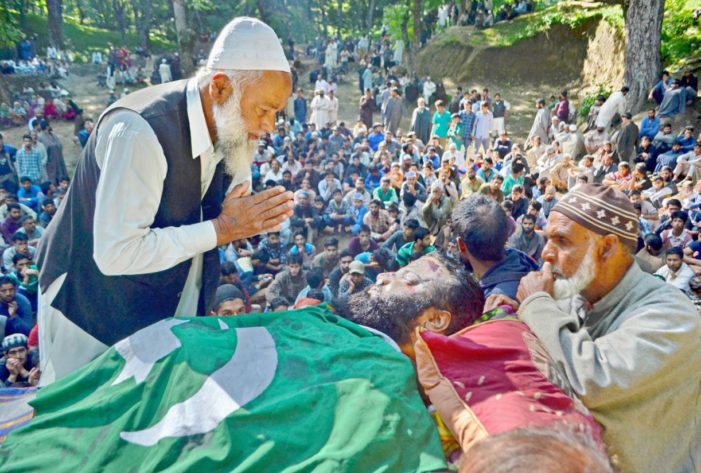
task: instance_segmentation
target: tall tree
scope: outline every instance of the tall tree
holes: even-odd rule
[[[195,35],[193,30],[189,28],[187,20],[187,12],[185,0],[172,0],[173,11],[174,15],[176,32],[179,47],[180,59],[180,66],[184,77],[188,76],[194,69],[193,52],[195,41]]]
[[[116,20],[117,29],[120,35],[121,44],[126,44],[126,30],[127,26],[125,14],[125,7],[124,0],[112,0],[112,4],[114,12],[115,22]]]
[[[50,45],[58,49],[63,49],[64,44],[63,41],[63,25],[62,0],[46,0],[46,4],[48,12],[48,40]]]
[[[152,0],[131,0],[131,3],[134,14],[134,19],[136,31],[137,31],[138,45],[145,49],[148,49],[149,45],[150,28],[153,15]]]
[[[643,105],[648,91],[658,79],[661,68],[661,54],[660,50],[661,34],[665,0],[625,0],[623,4],[625,23],[626,44],[624,54],[624,82],[630,89],[628,96],[628,107],[634,112],[639,111]]]

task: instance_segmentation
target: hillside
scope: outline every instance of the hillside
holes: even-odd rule
[[[615,87],[621,84],[623,75],[622,63],[625,40],[623,14],[620,6],[588,2],[562,2],[548,8],[480,31],[470,27],[452,27],[438,35],[417,56],[417,72],[422,75],[432,74],[449,78],[456,82],[475,81],[488,81],[496,76],[507,85],[527,84],[531,85],[546,84],[591,89],[603,83]],[[662,53],[665,67],[677,71],[687,65],[701,67],[701,28],[693,13],[701,7],[701,0],[667,0],[662,37]]]

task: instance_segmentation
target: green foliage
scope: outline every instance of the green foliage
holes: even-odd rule
[[[8,9],[3,6],[0,9],[0,49],[5,48],[12,48],[22,37],[22,32],[18,27],[17,22]]]
[[[413,40],[413,22],[410,20],[411,16],[411,12],[408,6],[404,3],[399,3],[384,9],[383,23],[388,26],[388,35],[394,40],[402,39],[404,26],[406,23],[409,42]]]
[[[64,38],[67,49],[79,53],[86,53],[95,50],[106,51],[109,44],[121,45],[121,37],[118,32],[82,25],[74,18],[64,16],[63,22],[64,26]],[[48,26],[46,17],[27,13],[25,17],[25,25],[22,31],[28,36],[37,35],[37,45],[40,50],[48,46]],[[152,34],[150,41],[151,48],[155,51],[175,50],[175,44],[156,34]],[[137,44],[137,38],[135,33],[126,33],[126,45],[133,49]],[[11,17],[17,20],[18,12],[10,12]]]
[[[602,95],[606,98],[608,98],[612,91],[608,88],[606,88],[600,83],[596,92],[585,96],[580,101],[579,117],[586,120],[588,114],[591,108],[594,104],[598,96]]]
[[[662,40],[661,50],[663,61],[666,67],[673,69],[681,68],[685,63],[695,59],[701,59],[701,24],[693,19],[693,10],[701,8],[701,0],[666,0],[666,4],[661,36]]]

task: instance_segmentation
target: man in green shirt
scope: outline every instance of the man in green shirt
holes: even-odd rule
[[[373,199],[378,199],[383,202],[385,206],[391,203],[397,203],[399,202],[397,194],[394,188],[390,187],[390,178],[386,176],[381,178],[381,185],[373,191]]]
[[[490,182],[483,185],[478,193],[490,197],[499,203],[501,203],[504,199],[504,193],[501,189],[504,180],[501,175],[497,174]]]
[[[447,144],[446,141],[451,121],[451,114],[446,110],[442,99],[435,102],[436,110],[432,120],[433,126],[431,135],[438,137],[441,148],[445,149]]]
[[[512,189],[515,185],[519,185],[523,186],[524,182],[524,176],[523,178],[524,168],[523,164],[517,162],[512,165],[512,173],[506,177],[502,186],[502,190],[505,195],[510,195]]]
[[[396,257],[396,261],[399,266],[403,267],[407,265],[411,262],[425,255],[435,251],[435,247],[431,245],[431,236],[427,229],[423,227],[420,227],[414,231],[414,241],[404,244],[399,250]]]

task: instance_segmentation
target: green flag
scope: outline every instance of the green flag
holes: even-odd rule
[[[228,318],[167,319],[146,328],[116,344],[96,360],[70,376],[40,391],[33,405],[37,414],[31,424],[11,434],[0,449],[0,472],[124,472],[162,471],[287,473],[296,472],[428,472],[446,468],[435,428],[417,393],[413,369],[409,361],[383,339],[318,307],[300,311]]]

